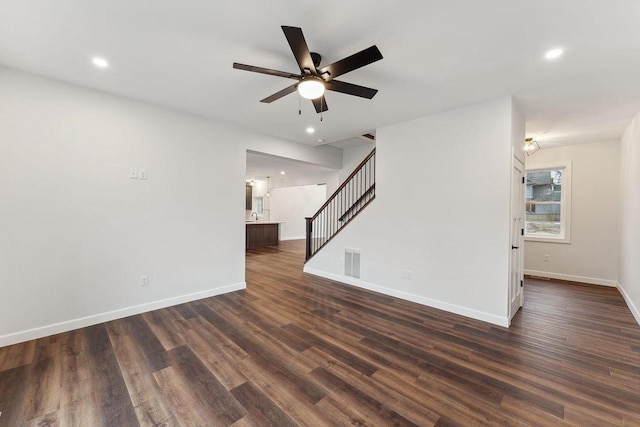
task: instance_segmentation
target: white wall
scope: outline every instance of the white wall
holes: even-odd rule
[[[256,138],[246,140],[244,144],[244,148],[251,151],[304,162],[336,170],[342,168],[342,160],[343,154],[342,149],[328,145],[324,145],[315,147],[300,143],[292,143],[291,141],[283,140],[259,134],[255,134]]]
[[[376,133],[377,139],[376,200],[306,264],[305,271],[364,287],[497,324],[508,325],[508,292],[511,148],[514,140],[524,141],[523,121],[509,97],[379,129]],[[362,249],[361,281],[343,276],[344,248]],[[401,268],[412,271],[412,280],[400,279]]]
[[[636,319],[640,324],[640,112],[625,131],[621,140],[620,157],[620,257],[618,276],[619,287]]]
[[[532,166],[563,161],[572,161],[572,181],[571,239],[570,243],[553,243],[529,241],[525,242],[525,265],[526,273],[541,276],[603,285],[616,286],[617,277],[618,255],[619,166],[620,162],[619,141],[576,145],[541,150],[527,158],[527,166]],[[545,263],[545,255],[549,255],[549,261]]]
[[[293,187],[320,184],[326,184],[327,194],[329,196],[336,190],[339,184],[338,179],[338,170],[333,171],[322,173],[308,173],[302,176],[279,176],[271,179],[271,188]]]
[[[366,143],[366,144],[349,147],[343,149],[343,166],[338,174],[339,184],[343,183],[355,169],[371,152],[375,147],[375,143]]]
[[[277,188],[272,190],[269,202],[271,207],[271,220],[284,221],[280,228],[280,236],[281,240],[305,239],[306,225],[305,217],[309,217],[313,216],[326,200],[327,194],[327,185],[304,185],[306,186],[287,187]]]
[[[260,135],[231,126],[18,72],[0,68],[0,241],[0,346],[244,287],[244,244],[245,165],[247,148],[337,168],[341,167],[341,150],[330,147],[320,149]],[[149,180],[128,179],[130,167],[146,168]],[[140,275],[149,275],[150,286],[140,287]]]

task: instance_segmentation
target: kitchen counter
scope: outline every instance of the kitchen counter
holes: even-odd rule
[[[283,221],[246,221],[246,249],[254,249],[271,246],[279,246],[279,238],[280,232],[279,228]]]
[[[283,221],[265,221],[259,220],[261,221],[245,221],[246,225],[251,225],[270,224],[279,224],[286,223]]]

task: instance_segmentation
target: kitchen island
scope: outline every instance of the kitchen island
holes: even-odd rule
[[[284,222],[278,221],[246,221],[246,249],[255,249],[270,246],[275,246],[279,245],[279,239],[280,233],[279,226]]]

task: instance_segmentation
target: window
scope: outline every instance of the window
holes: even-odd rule
[[[525,239],[531,241],[542,241],[547,242],[570,243],[571,195],[571,162],[559,162],[551,165],[535,165],[527,168],[525,198],[526,196],[525,223]]]
[[[263,215],[264,213],[263,201],[264,201],[263,197],[257,197],[255,198],[256,204],[255,202],[256,208],[256,213],[259,215]]]

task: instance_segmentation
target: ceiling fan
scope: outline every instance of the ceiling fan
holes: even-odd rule
[[[303,97],[311,100],[318,114],[328,110],[327,104],[324,95],[325,90],[338,92],[369,99],[373,98],[378,90],[333,79],[339,76],[370,64],[383,58],[378,48],[374,45],[334,63],[320,68],[321,56],[314,52],[310,52],[300,27],[281,26],[300,69],[300,74],[291,73],[237,63],[233,64],[233,68],[297,80],[294,84],[263,99],[259,102],[270,103],[296,91]]]

